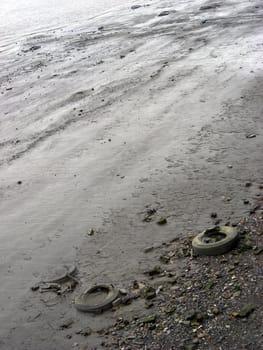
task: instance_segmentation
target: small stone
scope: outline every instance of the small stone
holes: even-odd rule
[[[67,320],[60,325],[60,329],[67,329],[71,327],[73,325],[74,321],[73,319],[69,319]]]
[[[145,299],[148,300],[152,299],[156,297],[156,292],[155,288],[151,286],[146,286],[148,287],[145,287],[142,291],[143,294]]]
[[[98,27],[99,32],[100,31],[104,29],[104,26],[99,26],[101,27]],[[93,88],[92,90],[94,90]]]
[[[158,225],[165,225],[167,223],[167,219],[163,217],[159,218],[159,220],[157,222]]]
[[[20,181],[17,181],[17,184],[20,185],[22,184],[22,181],[18,180]]]
[[[195,319],[197,314],[195,310],[192,310],[188,311],[185,315],[185,320],[191,320]]]
[[[212,310],[212,312],[214,315],[218,315],[220,312],[219,308],[218,307],[214,307]]]
[[[162,255],[162,257],[161,255],[159,259],[160,261],[161,262],[165,264],[168,264],[170,260],[170,257],[166,255]]]
[[[149,276],[153,276],[158,275],[162,273],[162,271],[161,267],[157,265],[158,266],[153,267],[152,269],[147,272],[147,273]]]
[[[125,55],[121,54],[120,56],[120,60],[121,59],[125,58]]]
[[[156,315],[151,315],[147,317],[142,320],[141,323],[145,324],[150,323],[155,323],[157,318]]]
[[[246,135],[246,138],[251,139],[251,138],[255,138],[256,136],[256,134],[250,134]]]
[[[89,236],[93,236],[95,232],[93,228],[91,228],[88,233]]]
[[[251,187],[252,183],[250,182],[246,182],[245,185],[245,187]]]
[[[234,167],[230,164],[229,163],[228,168],[232,169],[230,168],[232,168]]]
[[[146,300],[145,304],[145,308],[148,309],[154,306],[154,303],[152,301]]]
[[[249,200],[245,199],[244,201],[243,199],[243,203],[246,205],[248,205],[250,203]]]
[[[247,317],[255,310],[254,306],[251,304],[245,304],[241,309],[239,312],[239,315],[238,316],[242,318]]]
[[[217,218],[217,213],[216,212],[212,212],[210,215],[211,218]]]
[[[91,328],[87,327],[86,327],[82,329],[80,333],[82,335],[85,337],[89,336],[89,334],[90,336],[92,332]]]
[[[229,292],[224,292],[226,293],[222,293],[224,294],[222,295],[224,299],[230,299],[233,295],[233,294]]]
[[[254,254],[256,255],[260,255],[263,251],[263,247],[256,247],[255,251],[254,249]]]

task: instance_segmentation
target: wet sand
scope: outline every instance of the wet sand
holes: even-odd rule
[[[215,211],[222,223],[229,222],[233,223],[249,212],[262,180],[262,94],[263,8],[259,1],[247,1],[217,2],[221,6],[207,10],[199,10],[205,1],[152,2],[133,11],[130,4],[75,25],[23,36],[15,43],[7,38],[0,48],[1,77],[0,82],[0,173],[1,279],[0,294],[1,314],[0,349],[69,349],[75,343],[83,344],[80,334],[70,339],[57,330],[65,318],[73,317],[75,324],[91,324],[99,329],[107,320],[78,314],[70,303],[74,294],[48,308],[29,287],[51,273],[55,267],[67,263],[77,263],[82,284],[89,285],[99,282],[109,282],[123,286],[138,277],[152,262],[144,252],[145,248],[189,231],[196,233],[213,224],[210,214]],[[157,208],[157,216],[168,217],[168,224],[161,228],[154,222],[146,223],[141,220],[148,207]],[[158,16],[163,9],[169,11],[168,16]],[[92,227],[96,231],[92,237],[87,234]],[[243,204],[246,198],[251,204]],[[244,186],[249,180],[251,187]],[[256,137],[246,138],[254,133]]]

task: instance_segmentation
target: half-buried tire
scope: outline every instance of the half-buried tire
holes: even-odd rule
[[[94,313],[100,313],[105,310],[109,309],[113,306],[113,302],[118,298],[119,294],[119,290],[115,289],[112,285],[97,285],[87,290],[81,294],[75,300],[75,307],[80,311]]]
[[[192,246],[194,254],[199,255],[206,255],[210,256],[223,254],[227,252],[233,248],[236,244],[238,240],[238,234],[237,230],[233,227],[229,226],[217,226],[210,229],[204,231],[195,237],[192,242]]]

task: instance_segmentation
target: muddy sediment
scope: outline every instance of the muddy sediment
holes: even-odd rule
[[[99,283],[111,283],[120,288],[128,288],[136,280],[145,280],[145,271],[152,269],[159,260],[161,247],[172,239],[186,239],[216,224],[238,225],[242,219],[258,215],[257,200],[262,197],[262,50],[263,46],[262,23],[263,9],[259,1],[218,2],[213,7],[205,1],[154,2],[132,9],[133,3],[72,26],[26,35],[17,40],[10,39],[1,46],[0,99],[0,169],[1,279],[0,294],[1,314],[0,347],[6,350],[13,349],[25,350],[92,347],[103,348],[101,343],[128,348],[125,330],[105,339],[105,331],[116,324],[120,309],[93,316],[77,312],[71,302],[81,289]],[[174,290],[175,303],[181,297],[180,305],[172,318],[167,318],[167,329],[180,346],[196,346],[202,349],[216,349],[231,340],[250,349],[261,344],[259,325],[261,318],[256,294],[260,291],[258,272],[261,255],[255,255],[253,248],[235,257],[230,253],[222,263],[221,258],[189,260],[178,259],[174,267],[174,274],[194,263],[197,274],[191,278],[188,272],[178,279],[178,291]],[[167,332],[167,344],[160,326],[166,318],[158,308],[167,309],[172,300],[164,285],[158,296],[158,302],[151,322],[133,323],[131,329],[150,349],[170,349],[172,344]],[[41,293],[29,289],[40,281],[48,279],[58,266],[77,265],[79,284],[62,295],[52,291]],[[213,312],[212,300],[207,296],[206,312],[214,316],[200,323],[200,327],[192,337],[194,317],[186,320],[185,313],[196,307],[189,302],[190,290],[198,296],[215,295],[220,299],[218,317]],[[222,290],[235,275],[233,286],[242,275],[246,277],[239,297],[221,299],[220,295],[233,287]],[[255,310],[247,317],[249,333],[256,337],[246,343],[244,339],[245,320],[231,314],[251,302]],[[145,310],[145,301],[140,298],[123,309],[134,318],[137,309]],[[201,287],[200,268],[204,269],[208,286]],[[213,276],[222,264],[223,277]],[[143,348],[142,344],[136,345],[130,338],[131,349]],[[240,327],[240,344],[233,333]],[[235,266],[233,272],[227,270],[230,264]],[[225,338],[219,343],[219,331]],[[216,321],[222,322],[216,332]],[[249,260],[247,268],[243,259]]]

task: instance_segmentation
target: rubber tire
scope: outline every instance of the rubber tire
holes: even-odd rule
[[[119,290],[115,289],[112,285],[97,285],[93,287],[80,294],[80,296],[75,299],[75,306],[77,310],[85,312],[95,313],[99,313],[112,307],[112,303],[118,298],[119,294]],[[100,288],[106,289],[108,290],[108,294],[104,301],[103,302],[98,304],[90,305],[85,302],[85,296]]]
[[[215,228],[210,229],[204,231],[195,237],[192,242],[192,246],[194,254],[198,255],[202,255],[213,256],[223,254],[227,252],[233,248],[237,242],[238,240],[238,233],[236,229],[236,228],[229,226],[219,226],[221,227],[216,227],[219,233],[221,232],[222,233],[226,235],[226,237],[219,241],[211,243],[204,243],[202,239],[208,230],[209,231]]]

